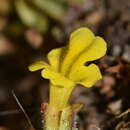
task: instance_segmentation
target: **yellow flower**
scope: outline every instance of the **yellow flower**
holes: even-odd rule
[[[49,104],[61,110],[62,109],[66,107],[67,107],[67,103],[70,95],[74,87],[78,84],[82,85],[86,87],[90,87],[94,85],[96,81],[102,78],[100,71],[97,65],[93,64],[88,65],[84,65],[88,63],[87,62],[96,60],[100,58],[105,55],[106,51],[106,42],[100,37],[96,36],[87,28],[79,28],[70,35],[70,37],[69,44],[61,48],[51,50],[48,54],[47,56],[49,63],[43,62],[45,61],[39,61],[29,66],[29,70],[31,71],[35,71],[41,69],[42,69],[41,73],[42,77],[43,77],[50,80],[50,97]]]

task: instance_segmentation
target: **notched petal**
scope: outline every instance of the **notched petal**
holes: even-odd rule
[[[60,66],[60,62],[63,52],[65,48],[66,47],[61,47],[63,48],[59,48],[51,50],[48,54],[47,57],[51,66],[57,71],[58,71]]]
[[[96,37],[95,39],[90,46],[86,49],[84,51],[75,62],[71,68],[70,73],[75,73],[73,72],[78,71],[79,67],[83,65],[88,61],[91,61],[96,60],[100,58],[105,55],[106,51],[106,43],[103,38],[99,37]]]
[[[71,34],[69,43],[68,48],[68,50],[66,55],[64,59],[62,64],[61,69],[62,74],[66,75],[65,74],[69,71],[69,69],[75,61],[77,58],[82,52],[83,51],[90,46],[95,37],[92,31],[91,31],[87,28],[81,28],[75,31]]]
[[[97,65],[93,64],[89,65],[87,68],[86,66],[86,70],[84,69],[85,70],[84,73],[84,74],[83,73],[83,70],[81,70],[81,72],[77,74],[77,78],[76,76],[77,80],[78,80],[79,77],[79,81],[77,81],[77,84],[80,84],[86,87],[92,87],[96,82],[102,78],[101,72],[100,71]],[[80,74],[83,74],[83,75],[81,75],[81,78],[80,75]]]
[[[30,65],[29,65],[28,69],[30,70],[28,71],[36,71],[41,69],[46,68],[49,66],[46,62],[42,61],[36,61],[36,62]]]
[[[56,72],[53,70],[49,68],[42,70],[41,75],[42,73],[42,77],[43,77],[50,80],[51,83],[55,85],[63,87],[68,87],[76,85],[75,84],[75,83],[62,75],[60,73]]]

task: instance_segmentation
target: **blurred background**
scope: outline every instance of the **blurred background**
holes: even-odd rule
[[[36,130],[42,130],[42,124],[40,112],[40,107],[42,102],[48,102],[48,80],[41,79],[40,72],[30,73],[27,68],[29,64],[39,59],[46,60],[46,55],[52,48],[61,47],[67,43],[70,33],[77,28],[82,27],[89,27],[95,34],[103,37],[107,41],[108,47],[107,55],[100,60],[95,62],[99,65],[103,75],[103,79],[97,82],[93,88],[88,89],[78,86],[73,93],[70,102],[71,103],[79,102],[85,105],[76,117],[77,126],[79,127],[79,130],[130,130],[130,53],[130,0],[56,0],[0,0],[0,130],[30,130],[30,126],[28,122],[13,96],[12,89],[19,101],[28,115],[33,125]]]

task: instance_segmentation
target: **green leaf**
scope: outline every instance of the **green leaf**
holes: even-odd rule
[[[15,6],[18,14],[22,21],[26,26],[34,28],[38,31],[43,32],[47,31],[48,27],[48,21],[46,17],[42,14],[36,10],[35,10],[31,7],[23,0],[15,0]]]
[[[59,19],[57,20],[62,19],[62,16],[63,18],[65,11],[63,6],[62,8],[62,5],[54,1],[50,0],[33,0],[32,3],[36,5],[34,6],[36,6],[47,14],[51,17],[55,19]]]

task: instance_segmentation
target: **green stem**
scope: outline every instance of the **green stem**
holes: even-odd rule
[[[72,130],[73,118],[73,114],[72,107],[70,106],[66,108],[62,111],[61,115],[60,122],[59,130]]]
[[[44,114],[43,119],[44,120],[43,127],[44,125],[44,130],[76,130],[73,127],[73,119],[75,114],[78,108],[79,110],[81,107],[81,105],[79,104],[74,104],[76,105],[66,107],[66,108],[61,111],[57,109],[56,108],[51,106],[47,104],[43,104],[42,107],[42,109],[41,109]]]
[[[43,126],[44,130],[59,130],[60,115],[60,111],[55,108],[56,107],[51,107],[47,104],[43,104],[42,108],[41,109],[43,113],[44,117],[43,115],[43,124],[44,128]]]

